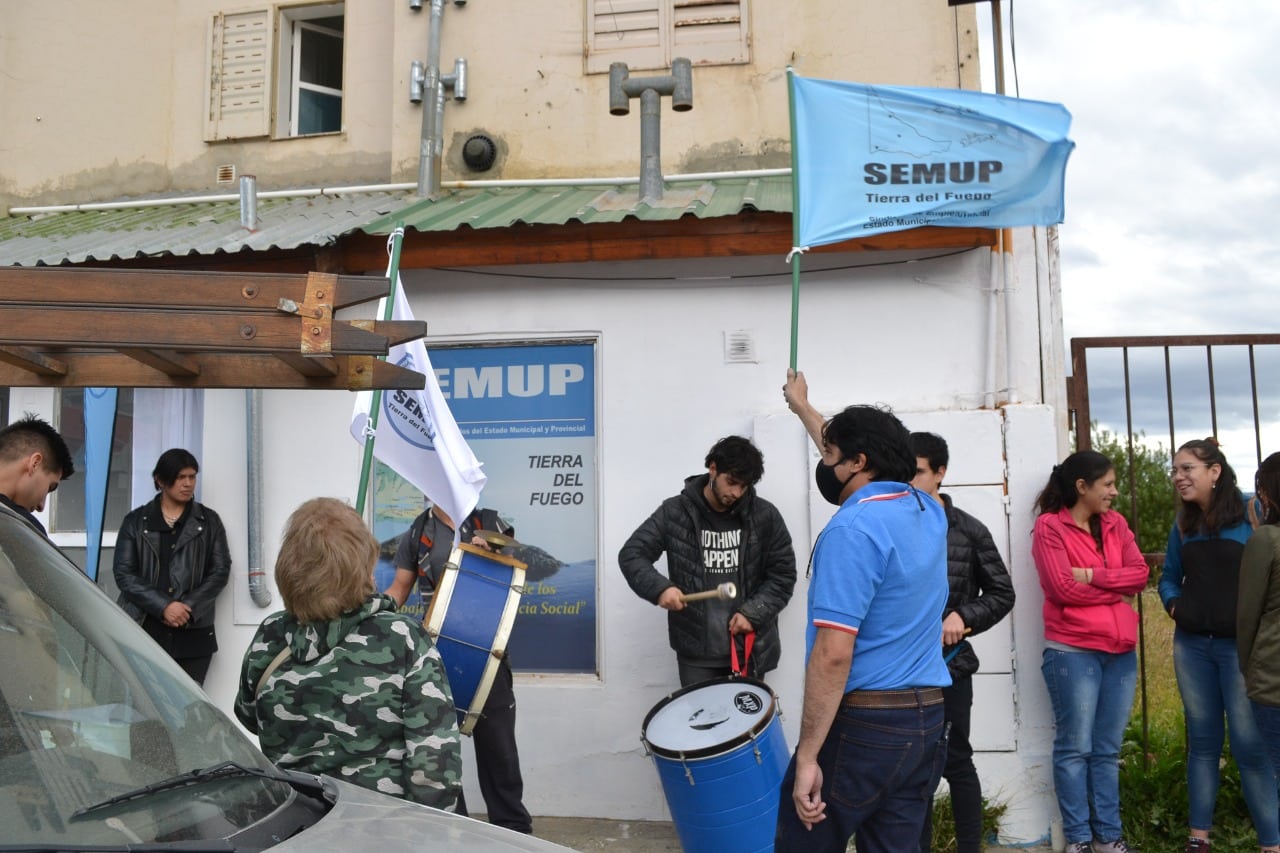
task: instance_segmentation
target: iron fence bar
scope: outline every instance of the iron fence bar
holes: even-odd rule
[[[1134,521],[1133,530],[1136,539],[1141,533],[1139,515],[1137,509],[1136,469],[1133,436],[1132,395],[1129,353],[1129,348],[1125,346],[1122,350],[1123,378],[1126,423],[1128,486],[1131,517]],[[1139,674],[1141,687],[1140,698],[1142,729],[1142,759],[1144,772],[1149,771],[1149,733],[1148,692],[1146,672],[1146,651],[1143,594],[1137,595],[1138,614]]]
[[[1218,436],[1215,378],[1213,364],[1213,349],[1212,345],[1206,345],[1206,354],[1208,375],[1209,397],[1211,421],[1211,433],[1216,440]]]
[[[1168,423],[1169,427],[1170,449],[1171,460],[1176,451],[1175,436],[1175,426],[1173,404],[1173,395],[1171,377],[1170,347],[1166,344],[1163,349]]]
[[[1262,460],[1262,453],[1260,429],[1260,417],[1258,400],[1256,366],[1255,351],[1254,345],[1249,345],[1248,351],[1250,371],[1252,412],[1255,431],[1255,450],[1257,463],[1260,467]]]

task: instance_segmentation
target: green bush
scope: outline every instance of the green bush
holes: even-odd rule
[[[936,799],[934,804],[931,848],[934,853],[956,853],[957,849],[953,816],[950,797],[945,795]],[[986,842],[993,843],[998,837],[1000,823],[1007,810],[1007,803],[993,803],[984,796],[983,803],[983,825],[982,836]]]
[[[1127,729],[1121,753],[1120,790],[1122,821],[1127,843],[1136,849],[1147,851],[1171,851],[1181,849],[1188,833],[1185,743],[1182,730],[1165,724],[1153,725],[1149,732],[1149,747],[1144,767],[1139,720],[1135,718]],[[1258,847],[1255,833],[1243,797],[1238,770],[1234,762],[1224,756],[1211,836],[1214,853],[1256,851]]]

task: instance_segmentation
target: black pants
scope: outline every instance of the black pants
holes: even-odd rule
[[[947,756],[943,775],[948,781],[955,825],[958,853],[978,853],[981,849],[982,817],[982,797],[979,779],[972,759],[973,753],[970,738],[973,689],[971,676],[955,677],[952,687],[943,689],[945,721],[950,724]],[[931,798],[928,818],[924,824],[920,848],[923,853],[930,853],[932,837],[932,802]]]
[[[500,663],[480,717],[472,732],[472,740],[475,751],[478,781],[486,807],[488,822],[526,834],[532,833],[532,819],[522,802],[523,785],[515,736],[516,708],[512,670],[504,658]],[[456,811],[464,816],[468,813],[464,799],[460,794]]]

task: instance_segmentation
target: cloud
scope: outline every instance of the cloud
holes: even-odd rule
[[[1280,92],[1280,3],[1201,4],[1184,0],[1077,0],[1071,3],[1025,0],[1015,5],[1012,21],[1021,96],[1061,102],[1072,112],[1076,148],[1067,170],[1066,220],[1060,229],[1066,337],[1106,335],[1202,334],[1276,331],[1280,314],[1271,309],[1280,276],[1280,180],[1273,162],[1280,145]],[[1006,69],[1007,90],[1015,77]]]

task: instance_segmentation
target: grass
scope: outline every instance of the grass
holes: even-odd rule
[[[934,802],[931,850],[935,853],[956,853],[957,849],[954,822],[949,796],[944,795]],[[983,815],[982,838],[988,841],[993,841],[998,837],[1000,822],[1007,810],[1007,804],[992,802],[983,797]]]

